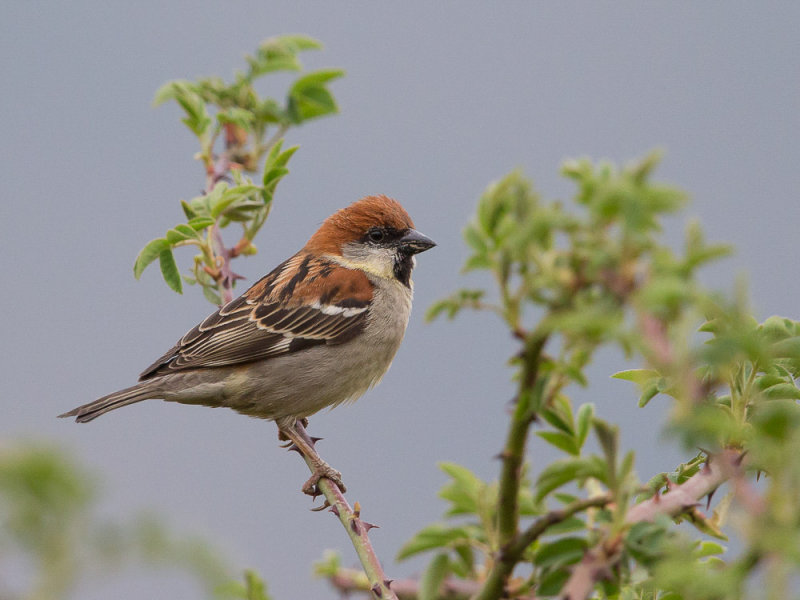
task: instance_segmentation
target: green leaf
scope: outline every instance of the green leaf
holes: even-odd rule
[[[451,571],[457,576],[461,578],[470,578],[474,575],[475,567],[475,553],[470,545],[464,544],[454,546],[455,557],[450,564]]]
[[[271,596],[267,592],[266,585],[262,579],[258,575],[255,571],[249,569],[245,571],[245,593],[243,597],[247,600],[271,600]]]
[[[154,106],[158,106],[169,100],[174,100],[183,90],[191,88],[192,82],[185,80],[172,80],[162,85],[156,92],[152,102]]]
[[[462,272],[464,273],[475,270],[488,269],[492,268],[493,264],[490,258],[485,255],[476,254],[469,257],[462,268]]]
[[[448,555],[438,553],[425,570],[420,581],[418,596],[418,600],[437,600],[439,597],[439,589],[450,571]]]
[[[479,501],[486,488],[486,484],[467,468],[454,463],[444,462],[439,464],[440,468],[453,479],[445,485],[439,493],[440,497],[450,502],[452,506],[448,511],[447,515],[470,514],[477,514],[479,510]]]
[[[576,442],[575,438],[563,432],[557,431],[541,431],[536,434],[550,444],[572,455],[576,456],[580,454],[580,450]]]
[[[782,383],[768,387],[763,393],[771,400],[788,399],[792,399],[796,400],[800,399],[800,390],[792,383]]]
[[[562,404],[561,407],[564,410],[558,410],[559,407],[555,406],[548,408],[542,409],[540,414],[549,424],[570,436],[574,435],[574,428],[572,422],[571,406]]]
[[[587,526],[585,521],[577,517],[571,517],[561,522],[550,526],[549,526],[543,535],[549,536],[560,535],[567,533],[584,532]]]
[[[274,71],[299,71],[303,67],[297,58],[296,53],[307,50],[318,49],[322,47],[321,43],[310,37],[302,35],[284,35],[270,38],[260,44],[254,56],[247,56],[246,59],[250,66],[250,77],[254,78]]]
[[[237,126],[246,131],[251,131],[256,117],[253,112],[237,107],[232,107],[222,111],[218,112],[216,116],[217,119],[220,124],[232,124]]]
[[[488,244],[484,237],[476,226],[471,224],[464,229],[463,234],[464,239],[472,250],[479,254],[486,254],[488,251]]]
[[[645,407],[659,392],[659,385],[655,381],[643,386],[642,392],[638,401],[638,406],[641,408]]]
[[[556,568],[567,565],[576,563],[582,558],[587,546],[585,539],[574,537],[565,537],[550,543],[541,545],[534,556],[534,564],[541,568]]]
[[[695,558],[703,558],[720,554],[724,554],[726,550],[724,546],[712,541],[701,541],[698,548],[695,553]]]
[[[201,96],[197,93],[195,85],[188,81],[177,80],[164,85],[157,92],[154,101],[155,106],[167,100],[173,99],[180,105],[186,115],[182,120],[192,132],[199,137],[205,135],[212,124],[212,120],[208,113],[205,102]]]
[[[147,266],[159,257],[162,252],[170,248],[169,242],[163,238],[159,238],[149,242],[140,252],[135,261],[134,266],[134,275],[136,279],[139,279],[142,273]]]
[[[175,228],[168,230],[166,234],[166,239],[172,246],[182,241],[193,239],[198,241],[200,237],[194,229],[188,225],[184,224],[175,225]]]
[[[191,205],[184,200],[181,200],[181,206],[187,219],[194,219],[197,215]]]
[[[460,527],[449,527],[439,524],[431,524],[421,530],[410,540],[404,544],[398,552],[397,559],[401,560],[422,552],[437,548],[450,547],[457,545],[464,542],[468,542],[474,537],[466,526]]]
[[[582,448],[588,436],[594,416],[594,405],[591,403],[586,403],[579,408],[576,421],[576,438],[578,443],[578,447]]]
[[[222,301],[220,296],[218,292],[210,286],[204,285],[203,284],[202,289],[204,297],[211,303],[218,306],[222,306]]]
[[[227,210],[232,207],[236,209],[249,208],[259,208],[263,206],[260,202],[242,202],[245,200],[253,197],[256,193],[261,191],[259,187],[251,184],[242,184],[224,190],[219,198],[211,203],[211,217],[216,218],[226,213]]]
[[[182,293],[182,283],[179,271],[176,264],[174,256],[171,249],[165,249],[159,255],[159,261],[162,274],[163,277],[168,286],[177,293]]]
[[[560,592],[570,575],[568,569],[558,569],[550,571],[543,575],[538,584],[536,591],[538,597],[546,597],[555,596]]]
[[[444,312],[449,320],[453,318],[464,308],[469,308],[478,309],[480,301],[485,293],[485,290],[473,289],[463,289],[458,291],[450,297],[436,302],[429,308],[425,316],[425,321],[432,321]]]
[[[262,181],[263,186],[262,191],[262,197],[264,204],[268,204],[272,202],[275,189],[279,181],[289,172],[286,166],[293,155],[300,146],[293,146],[282,152],[283,140],[279,140],[270,150],[265,160],[264,173]]]
[[[633,382],[640,386],[643,386],[650,382],[652,379],[661,377],[660,372],[650,369],[631,369],[633,370],[620,371],[610,376],[614,378]]]
[[[607,470],[605,461],[595,455],[590,457],[572,458],[558,460],[554,461],[542,470],[536,482],[536,502],[540,501],[552,491],[572,481],[582,482],[591,476],[607,484]]]
[[[326,69],[312,72],[296,80],[289,90],[287,107],[290,118],[298,124],[310,119],[319,117],[338,112],[338,107],[332,94],[325,86],[331,81],[344,75],[344,71],[339,69]]]
[[[208,227],[212,226],[215,222],[213,218],[209,217],[197,217],[189,219],[188,223],[189,226],[196,231],[199,231]]]
[[[601,447],[606,457],[608,464],[613,467],[616,463],[618,451],[619,430],[617,426],[611,425],[600,419],[595,418],[593,421],[594,429]]]

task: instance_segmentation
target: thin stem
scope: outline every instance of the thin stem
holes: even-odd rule
[[[481,591],[475,600],[484,600],[500,598],[515,567],[522,559],[525,550],[552,526],[562,522],[576,514],[590,508],[605,506],[612,500],[608,494],[596,497],[574,501],[563,508],[549,512],[538,519],[523,532],[518,535],[507,547],[502,550],[493,566]]]
[[[321,478],[317,484],[332,512],[337,516],[349,537],[370,584],[370,590],[374,599],[379,600],[398,600],[397,595],[390,589],[388,580],[368,536],[368,530],[373,526],[360,520],[360,512],[354,511],[345,498],[338,486],[326,478]],[[300,453],[312,473],[315,472],[313,460],[304,454]],[[297,427],[303,427],[298,421]]]
[[[551,511],[539,518],[524,531],[520,534],[515,542],[506,553],[510,558],[516,561],[520,560],[526,548],[544,534],[549,527],[562,522],[573,516],[590,508],[604,507],[611,502],[611,496],[607,494],[590,498],[577,500],[560,509]]]
[[[230,263],[233,256],[231,250],[224,245],[224,242],[218,224],[213,224],[212,229],[214,242],[217,248],[217,255],[222,259],[219,268],[219,277],[217,280],[217,284],[223,306],[233,299],[233,284],[237,276],[231,270]]]
[[[505,446],[501,456],[503,461],[500,478],[497,509],[499,545],[498,556],[480,593],[476,596],[476,600],[492,600],[502,596],[511,573],[518,560],[506,560],[505,556],[510,546],[514,543],[518,533],[519,515],[518,497],[525,451],[529,430],[535,416],[530,406],[534,385],[537,381],[542,350],[547,340],[547,336],[532,333],[526,341],[526,345],[523,355],[523,367],[516,407],[510,423]]]

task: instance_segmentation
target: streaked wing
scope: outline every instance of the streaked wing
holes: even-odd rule
[[[254,285],[240,297],[227,304],[190,331],[171,349],[140,374],[140,380],[184,369],[226,366],[274,357],[320,344],[338,344],[352,339],[363,330],[372,296],[371,284],[362,272],[347,269],[327,260],[313,258],[300,252]]]

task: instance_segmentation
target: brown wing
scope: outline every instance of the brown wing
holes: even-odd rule
[[[255,284],[246,292],[211,315],[181,338],[179,342],[139,375],[141,380],[183,369],[214,367],[243,363],[274,357],[320,344],[338,344],[352,339],[363,330],[372,296],[371,285],[363,272],[347,269],[328,260],[312,259],[310,255],[301,253],[291,258]]]

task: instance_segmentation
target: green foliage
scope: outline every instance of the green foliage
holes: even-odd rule
[[[237,598],[247,600],[272,600],[273,598],[267,591],[267,586],[263,579],[254,571],[249,569],[244,571],[244,582],[233,581],[218,589],[218,594],[222,595],[227,598]]]
[[[97,487],[93,479],[60,448],[34,444],[12,444],[0,449],[0,544],[5,564],[25,565],[25,589],[13,590],[14,598],[55,599],[68,597],[80,580],[88,576],[105,576],[126,564],[135,563],[185,570],[200,584],[208,598],[232,597],[222,591],[229,579],[228,570],[205,541],[193,536],[177,535],[167,530],[163,523],[151,516],[143,516],[126,523],[111,522],[102,518],[96,512]]]
[[[708,244],[697,222],[688,224],[682,253],[660,241],[661,219],[682,207],[686,196],[673,188],[650,181],[659,156],[653,154],[622,169],[583,160],[567,162],[562,172],[577,184],[573,211],[560,202],[545,202],[521,173],[515,171],[488,187],[463,235],[470,252],[463,269],[489,271],[498,285],[494,299],[487,290],[465,289],[433,305],[427,316],[456,316],[464,307],[497,313],[522,346],[511,362],[518,387],[517,405],[510,419],[508,438],[499,482],[483,482],[462,466],[446,465],[451,479],[440,495],[449,502],[448,523],[425,527],[403,547],[400,557],[434,551],[431,573],[474,580],[479,586],[478,599],[557,596],[619,598],[738,599],[761,568],[768,570],[768,596],[782,599],[800,571],[800,521],[795,503],[800,494],[800,322],[774,316],[759,324],[751,315],[741,291],[733,299],[705,290],[696,278],[698,268],[729,253],[728,246]],[[666,430],[695,454],[672,471],[656,475],[642,486],[634,472],[634,454],[620,449],[618,428],[599,419],[592,403],[574,409],[565,389],[569,384],[588,385],[583,370],[598,348],[611,343],[644,360],[644,367],[619,372],[613,377],[636,384],[640,408],[660,395],[674,406]],[[708,515],[697,497],[673,496],[701,488],[710,454],[734,451],[747,466],[730,467],[723,477],[734,480]],[[514,476],[513,461],[522,460],[531,422],[538,428],[534,437],[567,455],[541,467],[532,483]],[[744,546],[737,556],[726,557],[724,547],[703,537],[724,538],[732,528]],[[601,454],[587,454],[584,447],[593,428]],[[669,511],[659,498],[681,498]],[[755,472],[767,474],[758,489],[752,484]],[[681,520],[693,525],[697,533],[674,527]],[[515,568],[522,563],[526,575],[514,577]],[[634,506],[649,518],[631,517]]]
[[[247,70],[235,74],[233,82],[228,83],[217,77],[202,78],[195,81],[179,80],[167,82],[155,94],[154,105],[175,101],[184,113],[182,121],[198,140],[200,147],[197,157],[203,164],[206,174],[205,194],[188,201],[180,201],[187,221],[169,230],[164,237],[148,242],[134,262],[134,275],[138,279],[149,264],[158,259],[164,280],[172,290],[181,294],[184,282],[201,287],[206,298],[213,303],[220,304],[230,299],[237,275],[230,270],[230,261],[240,255],[254,254],[256,250],[253,240],[268,217],[277,185],[289,171],[287,165],[297,146],[282,151],[282,138],[289,129],[310,120],[338,113],[338,107],[328,85],[345,74],[340,69],[322,69],[302,74],[290,85],[283,102],[259,95],[255,88],[255,81],[268,74],[285,71],[302,72],[299,53],[322,48],[318,41],[304,35],[285,35],[265,40],[252,56],[247,57]],[[180,246],[195,246],[198,250],[188,275],[181,276],[173,252]],[[220,231],[237,222],[242,229],[240,240],[231,248],[225,247]],[[244,173],[256,174],[263,163],[263,174],[255,181]]]

